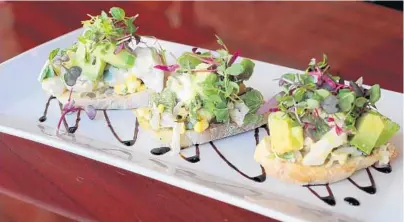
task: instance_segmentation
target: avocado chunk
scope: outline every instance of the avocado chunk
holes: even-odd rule
[[[299,150],[303,148],[303,128],[299,125],[295,124],[293,120],[284,112],[274,112],[268,117],[271,143],[271,150],[275,152],[280,155],[288,152],[295,151]]]
[[[356,125],[357,129],[357,133],[351,138],[350,144],[356,147],[366,154],[370,154],[375,146],[378,139],[382,133],[385,127],[385,124],[381,115],[371,112],[369,112],[362,115],[358,120]]]
[[[114,52],[116,47],[110,43],[102,44],[96,47],[94,51],[94,55],[101,58],[103,60],[107,63],[118,68],[127,69],[132,68],[134,65],[136,57],[127,50],[126,49],[122,49],[119,53],[115,54]]]
[[[382,117],[384,124],[384,128],[375,145],[375,147],[379,147],[386,144],[391,138],[400,128],[400,126],[396,123],[386,117],[382,116]]]
[[[73,66],[78,66],[82,69],[82,73],[81,74],[85,76],[90,80],[94,82],[98,81],[103,75],[106,64],[100,57],[96,56],[91,56],[91,55],[86,58],[86,50],[87,50],[84,44],[80,43],[78,43],[78,47],[73,60],[72,60],[70,65]]]

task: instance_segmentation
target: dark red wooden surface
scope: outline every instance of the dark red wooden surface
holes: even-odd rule
[[[80,21],[86,19],[86,14],[96,14],[113,6],[123,7],[129,14],[140,13],[138,21],[140,34],[153,35],[159,38],[207,48],[216,48],[214,34],[221,36],[231,50],[240,49],[245,56],[260,60],[301,69],[305,68],[310,58],[321,57],[322,53],[327,53],[334,71],[347,78],[356,78],[363,75],[368,84],[380,83],[382,87],[396,91],[403,92],[403,25],[401,12],[362,2],[157,2],[0,2],[0,63],[22,52],[79,27]],[[0,133],[0,221],[65,221],[70,219],[104,221],[273,221],[260,215],[138,175],[75,155],[32,142]]]

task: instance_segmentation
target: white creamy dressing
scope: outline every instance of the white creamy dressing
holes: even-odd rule
[[[159,60],[157,53],[152,50],[156,50],[152,48],[141,47],[137,47],[134,51],[136,58],[135,62],[134,67],[130,70],[136,77],[141,79],[147,87],[157,92],[161,92],[164,87],[164,71],[154,68],[154,66],[160,64]]]
[[[234,104],[234,109],[231,109],[229,113],[230,115],[231,120],[237,124],[238,126],[242,126],[244,122],[244,119],[248,112],[249,112],[249,108],[242,102],[240,102]]]
[[[54,96],[58,96],[62,95],[65,92],[66,88],[64,83],[60,77],[59,76],[55,76],[46,79],[42,81],[42,88],[47,92]]]
[[[335,127],[334,127],[329,130],[320,140],[316,142],[311,145],[310,150],[304,157],[302,163],[304,165],[312,165],[316,166],[324,164],[325,161],[328,156],[331,152],[333,148],[339,147],[347,142],[347,134],[342,132],[339,136],[336,132]]]

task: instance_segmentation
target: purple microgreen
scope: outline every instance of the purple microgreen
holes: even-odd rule
[[[77,107],[71,107],[68,109],[62,109],[62,113],[60,118],[58,122],[57,129],[57,133],[59,132],[62,121],[64,120],[66,115],[70,113],[73,113],[82,109],[83,108]]]
[[[192,51],[195,55],[196,54],[198,49],[199,48],[195,47],[193,49],[192,47]]]
[[[228,63],[228,66],[230,66],[234,63],[238,56],[239,57],[241,53],[238,49],[232,56]]]
[[[162,71],[173,72],[180,67],[178,64],[173,64],[175,65],[155,65],[154,68],[162,70]]]
[[[118,54],[120,52],[124,49],[124,44],[123,43],[119,44],[116,48],[115,47],[114,54]]]
[[[333,89],[334,89],[338,86],[337,85],[334,80],[327,75],[323,75],[322,74],[321,79],[325,82]]]
[[[119,41],[118,42],[122,40],[125,40],[126,38],[126,40],[131,38],[133,36],[130,34],[126,35],[125,35],[121,37],[115,39],[115,41]]]
[[[84,108],[86,109],[84,109],[86,113],[90,120],[94,120],[96,116],[97,111],[96,110],[93,106],[89,105]]]

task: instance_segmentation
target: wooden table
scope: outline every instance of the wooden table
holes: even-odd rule
[[[296,68],[303,69],[312,57],[320,58],[324,52],[328,54],[333,70],[346,78],[357,78],[363,75],[367,84],[380,83],[382,87],[403,93],[403,35],[402,12],[371,4],[358,2],[163,2],[19,2],[8,3],[0,2],[0,63],[22,52],[79,27],[80,21],[86,19],[86,14],[97,14],[102,10],[107,10],[112,6],[120,6],[130,14],[139,13],[139,34],[152,35],[162,39],[214,49],[216,46],[214,34],[219,34],[231,50],[240,49],[243,56]],[[132,173],[43,145],[0,133],[0,221],[68,221],[72,220],[89,221],[267,221],[275,221],[254,213]]]

